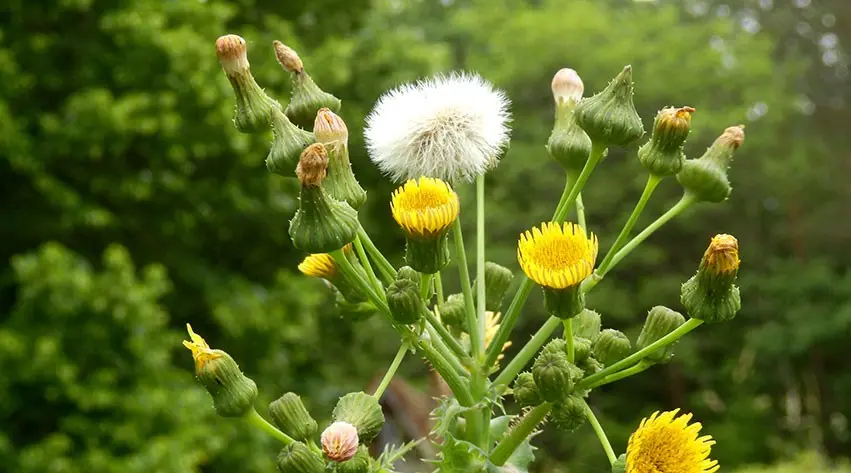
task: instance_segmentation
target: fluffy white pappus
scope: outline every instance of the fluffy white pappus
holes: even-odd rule
[[[471,181],[496,164],[500,154],[508,144],[510,130],[507,124],[510,120],[509,101],[505,94],[477,75],[465,73],[453,73],[449,75],[442,75],[401,86],[384,94],[366,119],[365,138],[371,160],[386,174],[398,182],[423,176],[439,178],[450,182]]]

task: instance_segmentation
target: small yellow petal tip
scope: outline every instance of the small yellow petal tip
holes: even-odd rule
[[[709,246],[704,255],[704,263],[707,269],[717,274],[734,272],[738,270],[740,265],[738,242],[736,238],[731,235],[725,234],[718,234],[711,239]]]

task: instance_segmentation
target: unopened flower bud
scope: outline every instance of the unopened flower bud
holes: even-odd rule
[[[274,139],[265,161],[266,167],[270,172],[287,177],[295,176],[295,171],[301,154],[314,140],[313,134],[301,129],[290,121],[279,107],[273,107],[271,111],[271,120]]]
[[[354,457],[357,452],[359,442],[359,438],[357,430],[352,424],[341,421],[336,421],[323,431],[321,435],[321,444],[323,452],[328,459],[335,462],[344,462]]]
[[[637,113],[633,101],[633,83],[631,66],[626,66],[607,86],[604,90],[593,96],[583,100],[578,104],[574,113],[577,122],[585,131],[593,141],[608,146],[626,146],[640,138],[644,133],[643,125],[640,117]]]
[[[601,330],[601,315],[595,311],[586,308],[573,320],[574,335],[577,337],[581,337],[589,340],[593,343],[599,335]]]
[[[636,342],[636,350],[642,350],[670,333],[686,322],[682,314],[663,306],[655,306],[649,311],[644,324]],[[674,343],[657,350],[646,356],[645,360],[655,363],[664,363],[669,361],[673,356]]]
[[[280,473],[324,473],[325,469],[325,462],[319,454],[314,452],[305,444],[301,442],[294,442],[281,450],[278,455],[276,461],[277,466]]]
[[[281,106],[264,92],[256,82],[250,71],[250,67],[247,57],[247,49],[245,40],[239,36],[230,34],[218,38],[216,42],[216,53],[220,63],[233,89],[236,99],[236,108],[234,120],[234,124],[239,131],[246,133],[261,131],[267,128],[270,123],[272,110]]]
[[[577,366],[582,370],[585,376],[589,376],[602,370],[604,366],[592,356],[588,356],[585,360],[578,362]]]
[[[295,51],[276,40],[273,44],[277,59],[284,69],[293,74],[293,92],[285,113],[296,124],[304,128],[312,126],[317,113],[322,107],[338,113],[342,104],[339,99],[319,88],[305,70],[303,63]]]
[[[301,184],[299,207],[290,223],[289,234],[296,248],[313,253],[326,253],[340,249],[355,238],[359,224],[356,212],[348,203],[335,200],[327,194],[322,185],[325,178],[328,162],[327,153],[323,145],[318,143],[309,146],[301,155],[296,171]]]
[[[658,112],[654,122],[654,128],[650,140],[639,148],[638,155],[641,164],[652,174],[658,176],[667,176],[677,174],[682,168],[685,158],[683,150],[683,145],[689,133],[691,120],[691,115],[696,109],[687,106],[678,108],[664,108]]]
[[[367,446],[361,445],[357,450],[355,456],[344,462],[336,464],[336,473],[368,473],[370,466],[370,458]]]
[[[541,353],[567,353],[567,348],[566,341],[561,338],[556,338],[551,340],[542,348]]]
[[[308,255],[298,266],[299,271],[306,276],[319,278],[323,279],[340,292],[347,302],[358,303],[366,301],[366,297],[358,290],[356,281],[350,280],[349,276],[341,271],[332,256],[326,253]],[[344,254],[356,269],[361,270],[360,264],[353,255],[351,243],[343,247]]]
[[[523,406],[532,406],[537,405],[543,402],[539,394],[538,389],[533,376],[531,372],[523,372],[518,375],[513,386],[513,396],[518,403]]]
[[[572,101],[577,104],[582,98],[584,91],[584,85],[579,75],[575,70],[568,68],[561,68],[554,76],[552,80],[551,87],[555,103],[558,104],[562,102],[566,103]]]
[[[592,342],[588,339],[583,337],[574,337],[574,359],[577,364],[580,363],[589,357],[591,353]]]
[[[741,307],[741,300],[739,288],[734,285],[737,276],[739,264],[738,242],[734,236],[723,234],[719,234],[712,238],[710,244],[703,257],[699,267],[697,273],[682,286],[681,295],[681,301],[690,317],[710,323],[721,322],[733,319]]]
[[[498,312],[501,308],[505,296],[513,280],[514,276],[512,272],[507,268],[491,261],[485,263],[485,309],[488,311]],[[473,286],[477,288],[478,280],[478,276]],[[477,297],[476,293],[473,298]]]
[[[533,377],[538,389],[541,398],[547,401],[554,402],[560,401],[569,395],[573,387],[574,369],[579,370],[569,363],[566,352],[553,350],[551,351],[542,351],[535,360],[532,370]]]
[[[391,210],[394,218],[406,235],[406,262],[414,269],[425,274],[435,274],[449,263],[448,232],[449,228],[457,219],[460,212],[460,203],[457,195],[447,183],[438,179],[423,177],[417,180],[410,180],[394,191],[391,200]]]
[[[269,413],[275,425],[292,438],[302,442],[307,442],[312,439],[318,429],[318,423],[312,418],[298,395],[289,391],[269,405]]]
[[[421,273],[420,273],[409,266],[403,266],[397,270],[396,279],[406,279],[410,280],[419,285],[421,281]]]
[[[547,148],[551,156],[564,166],[570,172],[577,173],[581,170],[588,158],[592,145],[591,139],[583,129],[575,122],[574,109],[581,99],[585,87],[575,70],[565,68],[557,72],[552,81],[552,89],[555,102],[555,123],[547,144]]]
[[[241,417],[253,409],[254,402],[258,395],[256,384],[242,373],[235,361],[224,351],[211,349],[204,339],[193,331],[188,323],[187,328],[191,341],[184,341],[183,345],[191,351],[195,364],[195,373],[197,378],[211,395],[217,414],[224,417]]]
[[[331,197],[341,201],[345,201],[357,210],[366,200],[367,195],[365,190],[359,184],[352,171],[347,144],[348,132],[346,125],[340,117],[327,108],[321,108],[317,114],[313,129],[317,142],[324,144],[328,152],[329,158],[328,174],[325,183],[325,188]]]
[[[592,350],[594,357],[604,365],[609,366],[627,357],[631,352],[631,344],[629,339],[622,332],[612,329],[604,329],[593,345]]]
[[[734,153],[744,142],[744,127],[740,125],[727,128],[724,132],[706,151],[699,159],[686,160],[681,171],[677,175],[677,179],[688,194],[699,201],[714,202],[721,202],[727,199],[732,190],[727,173],[733,157]]]
[[[333,411],[332,415],[333,421],[340,421],[349,423],[356,427],[358,436],[361,443],[366,444],[374,439],[378,434],[385,421],[381,406],[375,397],[362,392],[355,392],[347,394],[339,399]]]
[[[586,417],[584,402],[579,396],[571,395],[561,401],[554,404],[550,415],[550,419],[553,425],[558,429],[568,433],[574,431],[584,424]]]
[[[427,309],[420,295],[419,285],[409,279],[402,278],[396,280],[390,284],[386,291],[387,303],[394,321],[403,325],[413,324],[420,320]]]
[[[462,294],[453,294],[447,297],[446,301],[438,306],[439,313],[443,324],[458,332],[463,331],[466,327],[465,303]]]

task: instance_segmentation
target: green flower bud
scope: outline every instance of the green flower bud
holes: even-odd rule
[[[679,108],[664,108],[658,112],[654,122],[654,128],[650,140],[639,148],[638,156],[641,163],[651,174],[662,177],[677,174],[682,168],[685,161],[685,155],[683,151],[683,145],[688,135],[690,129],[691,115],[696,109],[687,106]]]
[[[439,305],[438,308],[441,320],[446,326],[459,331],[466,329],[465,306],[464,300],[462,294],[453,294],[448,297],[444,303]]]
[[[626,455],[622,453],[612,465],[612,473],[626,473]]]
[[[541,353],[560,353],[567,354],[567,350],[566,341],[560,338],[555,338],[549,342],[542,348]]]
[[[552,87],[556,110],[555,115],[555,123],[547,144],[547,148],[551,156],[564,166],[568,171],[577,172],[582,169],[590,154],[592,143],[590,138],[580,126],[575,122],[574,110],[584,91],[584,85],[574,70],[565,68],[557,72],[552,81]]]
[[[314,142],[314,135],[301,129],[290,121],[279,107],[273,107],[271,111],[271,121],[274,140],[265,161],[267,169],[271,172],[286,177],[294,177],[299,158],[304,149]]]
[[[585,359],[579,362],[578,361],[578,366],[583,372],[587,376],[594,374],[602,370],[604,366],[592,356],[590,356]]]
[[[548,313],[552,316],[564,319],[573,318],[582,312],[585,308],[585,295],[579,284],[561,289],[557,289],[546,287],[542,287],[544,296],[545,307]]]
[[[394,321],[400,324],[406,325],[415,323],[421,319],[427,309],[420,295],[419,286],[414,282],[409,279],[396,279],[386,290],[387,303]]]
[[[719,234],[712,238],[711,242],[702,259],[697,273],[682,286],[681,293],[681,301],[691,318],[699,319],[709,323],[714,323],[732,320],[741,308],[741,301],[739,289],[734,283],[736,279],[739,266],[738,243],[734,236],[723,234]]]
[[[593,141],[610,146],[626,146],[642,137],[644,133],[642,121],[635,109],[633,101],[633,86],[631,66],[626,66],[608,85],[604,90],[595,95],[580,102],[574,111],[575,119]]]
[[[340,291],[333,287],[336,305],[342,317],[349,321],[356,323],[364,321],[376,314],[376,308],[371,302],[352,302],[346,299]]]
[[[346,462],[355,456],[359,445],[359,436],[356,427],[347,422],[342,421],[338,421],[333,423],[321,433],[321,446],[325,457],[334,462]]]
[[[367,447],[362,445],[357,450],[355,456],[348,460],[336,465],[336,473],[368,473],[370,466],[370,456]]]
[[[727,199],[732,190],[727,174],[734,153],[744,141],[744,126],[728,127],[724,132],[706,151],[700,158],[685,161],[682,169],[677,175],[677,179],[688,194],[700,201],[713,202],[721,202]]]
[[[568,361],[566,353],[553,350],[547,351],[542,351],[534,362],[532,370],[533,377],[541,397],[546,401],[555,402],[562,400],[571,392],[573,385],[571,369],[571,365]]]
[[[337,98],[319,88],[304,69],[303,63],[295,51],[276,40],[273,44],[277,60],[286,71],[293,73],[293,89],[292,96],[285,112],[292,121],[303,128],[307,128],[312,125],[318,111],[324,107],[336,113],[341,109],[341,101]]]
[[[366,444],[376,437],[385,421],[381,406],[376,398],[363,392],[353,392],[346,395],[340,398],[332,413],[332,417],[334,421],[340,421],[349,423],[356,427],[358,434],[361,443]]]
[[[325,176],[328,163],[327,153],[323,145],[318,143],[309,146],[301,155],[296,171],[301,187],[298,210],[290,223],[289,234],[296,248],[313,253],[326,253],[341,249],[355,238],[359,224],[356,211],[346,203],[335,200],[326,193],[322,185]]]
[[[593,342],[599,336],[601,329],[601,318],[600,314],[593,310],[589,309],[584,309],[573,321],[574,336],[585,338]]]
[[[627,357],[631,352],[631,344],[629,339],[622,332],[612,329],[604,329],[594,343],[592,349],[594,357],[604,365],[609,366]]]
[[[485,307],[487,311],[499,312],[506,294],[513,280],[514,276],[512,272],[507,268],[496,263],[490,262],[486,262],[485,267],[485,292],[486,296]],[[473,287],[477,287],[478,277],[474,283]],[[474,290],[474,299],[477,295]]]
[[[278,455],[276,461],[278,469],[281,473],[324,473],[325,469],[325,462],[318,454],[314,452],[306,445],[300,442],[294,442],[281,450]]]
[[[583,337],[574,337],[574,358],[577,363],[579,363],[583,361],[589,357],[591,353],[592,342],[588,339]]]
[[[457,195],[447,183],[435,178],[422,177],[408,181],[393,192],[391,200],[391,210],[394,218],[406,235],[406,262],[414,269],[425,274],[435,274],[449,263],[448,232],[449,228],[457,219],[460,212],[460,203]]]
[[[224,351],[211,349],[204,339],[193,332],[191,326],[187,323],[187,328],[191,341],[184,341],[183,345],[191,351],[195,364],[195,373],[198,380],[206,389],[212,397],[215,409],[218,415],[225,417],[240,417],[246,414],[254,408],[254,402],[259,394],[255,382],[244,375],[233,358]]]
[[[329,157],[328,175],[324,183],[325,188],[331,197],[348,203],[357,210],[366,201],[367,195],[365,190],[361,187],[352,170],[348,150],[348,130],[342,119],[328,108],[323,108],[318,111],[314,125],[314,132],[317,142],[323,143],[328,151]]]
[[[539,394],[538,389],[531,372],[524,372],[519,374],[515,380],[513,387],[513,394],[515,399],[520,405],[529,406],[540,404],[542,400]]]
[[[402,266],[397,272],[396,279],[407,279],[419,285],[421,282],[421,273],[420,273],[409,266]]]
[[[231,85],[236,98],[236,105],[234,123],[238,130],[245,133],[250,133],[265,130],[269,125],[273,108],[280,108],[279,104],[265,93],[256,82],[250,71],[250,67],[247,57],[247,49],[245,40],[239,36],[231,34],[219,37],[216,42],[216,53],[221,66]]]
[[[572,395],[559,402],[555,403],[550,414],[550,419],[553,425],[558,429],[569,433],[574,431],[584,424],[586,417],[584,402],[580,397]]]
[[[269,405],[269,412],[274,424],[289,436],[299,441],[307,442],[318,432],[318,423],[312,418],[298,395],[289,391]]]
[[[655,306],[649,311],[644,324],[636,342],[636,350],[642,350],[670,333],[686,322],[682,314],[663,306]],[[670,360],[673,356],[673,343],[666,347],[655,351],[645,357],[645,360],[655,363],[664,363]]]

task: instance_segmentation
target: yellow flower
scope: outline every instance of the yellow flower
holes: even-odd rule
[[[727,273],[734,272],[738,270],[740,262],[738,251],[738,243],[736,238],[731,235],[725,234],[720,234],[713,237],[704,255],[704,265],[711,271],[716,274]]]
[[[306,257],[298,266],[298,270],[306,276],[319,278],[330,279],[337,275],[339,268],[331,255],[326,253],[321,253],[317,254],[312,254]],[[352,251],[352,244],[350,243],[343,247],[343,252],[347,254]]]
[[[435,178],[422,177],[417,180],[409,180],[403,185],[394,191],[391,202],[392,215],[396,221],[408,235],[428,239],[434,238],[444,233],[453,222],[457,219],[460,212],[460,203],[457,195],[447,183]]]
[[[577,285],[590,275],[594,266],[598,249],[598,242],[595,235],[586,236],[585,231],[574,223],[564,223],[546,222],[521,235],[518,246],[518,260],[525,274],[539,285],[554,289],[563,289]]]
[[[500,327],[501,313],[497,312],[487,311],[485,313],[485,346],[487,349],[495,337]],[[465,333],[461,334],[463,344],[464,343],[469,345],[469,336]],[[512,345],[512,341],[508,341],[503,344],[501,351],[503,351]],[[501,352],[498,356],[497,360],[502,360],[504,356]]]
[[[187,323],[187,328],[191,341],[183,341],[183,345],[191,351],[195,362],[196,372],[203,368],[204,364],[208,361],[220,358],[224,355],[218,350],[212,350],[204,339],[193,331],[190,324]]]
[[[717,461],[708,459],[711,448],[715,443],[709,435],[697,437],[702,427],[700,423],[688,424],[692,414],[686,414],[676,417],[679,409],[661,413],[657,412],[648,418],[643,419],[639,427],[630,437],[626,454],[626,473],[715,473],[719,468]]]

